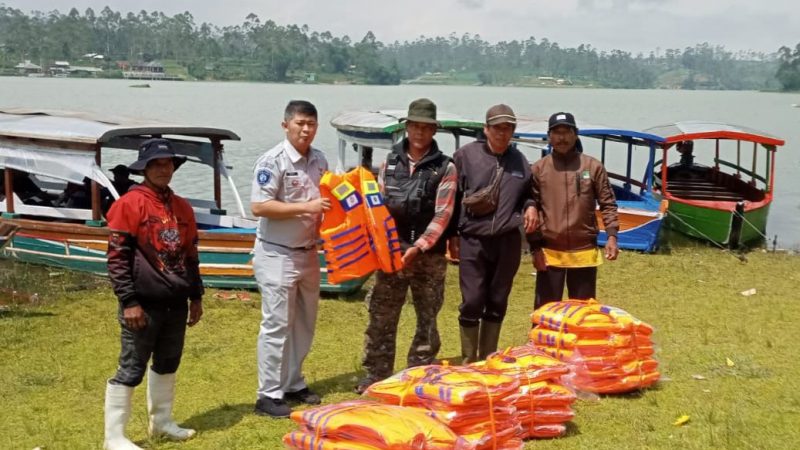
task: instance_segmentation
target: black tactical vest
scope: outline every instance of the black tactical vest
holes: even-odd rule
[[[416,241],[424,232],[434,216],[437,191],[451,158],[442,153],[434,140],[428,154],[420,161],[416,165],[413,175],[409,175],[410,171],[409,159],[405,151],[406,142],[405,140],[393,148],[387,157],[384,183],[385,203],[396,223],[402,247],[406,249]],[[446,248],[446,239],[443,235],[429,252],[444,253]]]

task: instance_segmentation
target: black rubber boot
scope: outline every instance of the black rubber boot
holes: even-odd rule
[[[468,327],[460,326],[461,349],[462,355],[462,364],[465,365],[477,361],[479,334],[479,326]]]
[[[502,323],[482,320],[481,322],[480,329],[479,347],[478,356],[479,360],[485,360],[489,355],[497,350]]]

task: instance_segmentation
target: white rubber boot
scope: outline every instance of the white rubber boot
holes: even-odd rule
[[[132,399],[134,388],[123,385],[115,385],[107,383],[105,402],[105,434],[103,448],[106,450],[143,450],[126,438],[124,432],[131,413]]]
[[[197,432],[193,429],[180,428],[172,419],[172,413],[175,391],[175,385],[176,377],[175,373],[162,375],[155,373],[151,368],[148,372],[148,383],[147,398],[149,417],[149,432],[151,436],[162,436],[172,440],[186,440],[192,437]]]

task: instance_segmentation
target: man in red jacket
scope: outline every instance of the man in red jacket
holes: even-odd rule
[[[119,319],[121,326],[121,348],[117,372],[107,383],[105,403],[105,433],[104,448],[110,450],[134,450],[140,448],[124,436],[124,430],[131,413],[131,400],[134,388],[143,380],[148,361],[153,360],[148,375],[147,401],[149,416],[149,433],[175,440],[187,440],[195,434],[194,430],[181,428],[172,419],[176,371],[181,360],[188,315],[188,326],[194,326],[202,316],[202,296],[204,292],[200,277],[197,244],[197,228],[192,208],[186,200],[174,194],[169,185],[174,172],[186,159],[176,156],[170,142],[164,139],[149,139],[140,146],[138,160],[129,166],[130,172],[144,175],[144,183],[134,187],[113,204],[107,216],[109,221],[108,270],[114,291],[119,301]]]

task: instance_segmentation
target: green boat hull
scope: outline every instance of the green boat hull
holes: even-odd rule
[[[692,237],[700,239],[709,240],[722,245],[729,245],[734,221],[734,212],[707,208],[671,200],[668,209],[670,217],[668,221],[670,228]],[[744,212],[739,240],[740,244],[754,243],[763,240],[763,236],[766,232],[767,219],[769,210],[769,203],[760,208]]]
[[[12,237],[10,245],[0,252],[3,257],[23,262],[90,273],[101,276],[107,276],[106,256],[104,252],[73,245],[65,252],[65,246],[57,242],[34,238],[17,236]],[[253,276],[210,275],[205,274],[202,277],[205,287],[228,289],[257,289],[257,284]],[[347,294],[359,290],[369,276],[337,284],[328,283],[325,268],[324,255],[320,252],[321,275],[320,290],[327,293],[340,294]],[[250,255],[245,253],[200,252],[201,264],[221,264],[244,265],[249,263]]]

